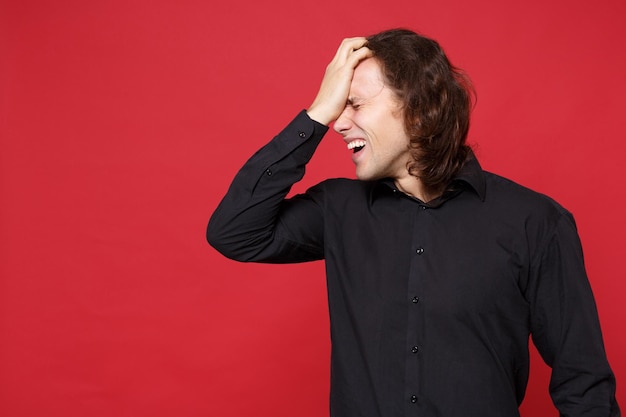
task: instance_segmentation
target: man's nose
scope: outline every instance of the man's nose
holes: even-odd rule
[[[349,116],[349,109],[347,105],[334,123],[333,128],[337,133],[343,134],[349,130],[352,126],[352,122]]]

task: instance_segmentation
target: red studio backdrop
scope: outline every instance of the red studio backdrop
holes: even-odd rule
[[[440,40],[453,62],[470,74],[479,96],[469,137],[484,167],[555,198],[576,216],[590,279],[597,300],[608,356],[618,381],[618,401],[626,408],[625,270],[624,167],[626,144],[623,114],[626,109],[626,3],[622,0],[437,1],[403,0],[384,2],[346,0],[235,2],[187,0],[0,0],[0,417],[201,416],[320,417],[328,414],[330,348],[323,262],[278,266],[235,263],[222,257],[204,241],[205,224],[242,163],[313,99],[326,66],[343,37],[367,35],[390,27],[408,27]],[[354,176],[350,157],[336,134],[330,132],[311,162],[305,179],[293,188],[297,192],[327,177]],[[557,416],[546,391],[550,372],[533,349],[530,381],[522,416]]]

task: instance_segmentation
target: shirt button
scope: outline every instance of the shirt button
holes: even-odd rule
[[[415,303],[415,304],[419,302],[419,298],[416,296],[414,297],[413,297],[411,301],[413,302],[411,303]]]
[[[424,252],[424,248],[420,247],[421,248],[416,249],[416,253],[419,255],[423,254]]]
[[[271,176],[272,174],[272,173],[271,169],[268,169],[265,171],[266,175]]]
[[[302,131],[299,131],[298,133],[299,137],[304,138],[306,137],[306,133]]]
[[[419,349],[418,346],[413,346],[411,350],[412,353],[414,354],[418,353]]]
[[[410,399],[411,403],[417,403],[417,397],[416,395],[412,395]]]
[[[422,205],[421,208],[422,210],[426,210],[428,208],[426,206]]]

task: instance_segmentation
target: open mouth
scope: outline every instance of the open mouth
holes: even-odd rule
[[[365,147],[366,143],[364,140],[355,140],[347,144],[348,149],[353,151],[353,153],[356,153],[360,151]]]

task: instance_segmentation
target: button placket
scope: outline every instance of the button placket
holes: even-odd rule
[[[423,280],[429,280],[425,273],[429,264],[425,262],[426,250],[430,241],[428,237],[430,215],[426,212],[427,207],[421,203],[413,209],[413,235],[411,245],[411,255],[409,276],[408,295],[407,299],[409,303],[407,336],[405,348],[406,355],[406,382],[405,389],[407,413],[414,413],[414,409],[418,404],[418,397],[420,390],[421,354],[423,350],[421,345],[423,341],[421,335],[423,330],[419,325],[423,322],[421,293]]]

